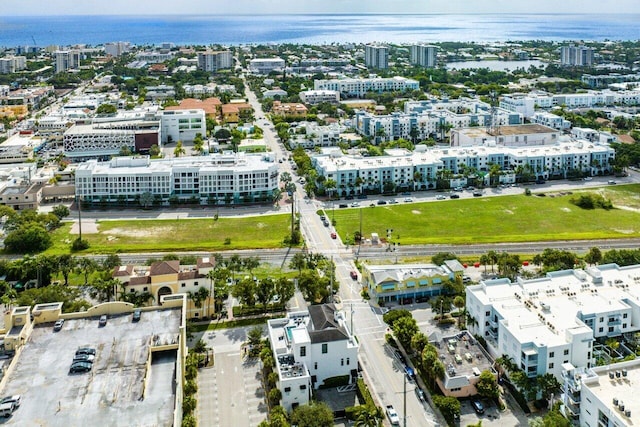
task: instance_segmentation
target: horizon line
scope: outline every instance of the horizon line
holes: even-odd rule
[[[384,12],[337,12],[333,13],[319,12],[274,13],[227,13],[223,14],[209,13],[134,13],[128,13],[92,14],[88,13],[48,14],[41,15],[35,14],[10,14],[4,15],[5,18],[10,17],[59,17],[82,16],[160,16],[164,17],[171,16],[218,16],[222,17],[229,16],[299,16],[303,15],[328,16],[347,16],[351,15],[374,16],[401,16],[444,15],[485,15],[489,16],[502,15],[550,15],[554,16],[563,15],[571,15],[575,16],[586,15],[640,15],[640,11],[636,12],[613,12],[609,13],[591,12],[520,12],[515,11],[511,12],[430,12],[408,13]]]

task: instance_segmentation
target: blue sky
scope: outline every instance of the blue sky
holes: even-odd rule
[[[1,0],[0,15],[64,15],[77,14],[81,15],[96,14],[101,15],[124,14],[260,14],[291,13],[586,13],[590,14],[615,13],[640,13],[640,0],[534,0],[346,0],[214,0],[27,0],[13,1],[9,0]]]

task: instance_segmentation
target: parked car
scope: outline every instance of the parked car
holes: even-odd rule
[[[404,200],[404,202],[405,202],[409,203],[413,201],[414,200],[410,197],[406,197]]]
[[[473,194],[474,197],[480,197],[482,196],[482,192],[478,191],[474,191]]]
[[[325,219],[323,222],[323,224],[325,227],[329,227],[330,224],[328,220]]]
[[[365,194],[361,194],[357,196],[359,200],[360,199],[366,199],[369,197]]]
[[[458,199],[461,197],[457,194],[453,194],[453,193],[449,195],[450,199]]]
[[[353,207],[358,207],[361,205],[357,202],[352,202],[350,206]]]
[[[6,418],[9,418],[12,414],[15,408],[13,404],[9,403],[5,403],[7,404],[0,404],[0,416],[2,416]]]
[[[473,408],[477,414],[482,414],[486,411],[485,410],[484,406],[480,400],[475,399],[471,401],[471,404]]]
[[[140,320],[141,316],[141,310],[139,309],[135,309],[133,313],[132,320],[133,322],[137,322]]]
[[[95,356],[90,354],[76,354],[74,357],[73,361],[74,363],[80,361],[86,362],[93,363]]]
[[[354,280],[357,280],[358,278],[358,273],[354,270],[353,269],[350,273],[350,277]]]
[[[89,362],[88,362],[83,361],[73,362],[70,368],[69,373],[78,373],[87,372],[91,370],[93,365]]]
[[[436,198],[436,200],[444,200],[447,198],[443,195],[437,195]]]
[[[419,401],[424,402],[425,400],[425,396],[424,392],[417,384],[414,390],[417,397]]]
[[[409,382],[413,382],[415,379],[415,374],[414,369],[408,366],[405,366],[404,368],[407,379]]]
[[[614,180],[609,180],[608,183],[610,185],[615,185],[616,183],[616,181]]]
[[[335,232],[331,232],[330,236],[331,236],[332,239],[336,239],[337,238],[337,234]]]
[[[96,350],[93,348],[86,347],[82,347],[77,350],[75,354],[78,355],[83,354],[94,355],[96,354]]]
[[[377,203],[379,205],[385,205],[388,203],[384,200],[378,200]]]
[[[386,412],[388,417],[391,424],[392,425],[400,425],[400,420],[398,414],[394,408],[393,405],[387,405],[386,408]]]
[[[16,408],[20,406],[21,402],[21,395],[17,394],[18,395],[15,395],[4,397],[0,400],[0,404],[12,403],[15,408]]]
[[[101,315],[99,319],[99,326],[102,327],[106,325],[107,323],[107,315]]]
[[[392,199],[387,203],[392,204],[397,204],[399,203],[397,199]]]
[[[398,350],[396,350],[395,353],[396,358],[398,359],[403,366],[406,366],[406,360],[403,354]]]
[[[65,320],[64,319],[60,319],[55,322],[53,329],[54,332],[57,332],[61,330],[64,324]]]

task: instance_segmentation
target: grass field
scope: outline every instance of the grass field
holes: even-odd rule
[[[283,241],[290,231],[290,216],[285,214],[238,218],[196,219],[146,220],[98,221],[98,234],[83,233],[82,237],[89,242],[90,247],[86,252],[99,253],[208,251],[261,248],[274,248],[283,247]],[[70,234],[70,223],[53,232],[54,246],[47,253],[67,252],[71,241],[78,236]]]
[[[640,185],[611,186],[593,190],[612,200],[616,209],[610,210],[584,210],[568,202],[571,196],[548,192],[545,197],[521,195],[454,200],[398,205],[387,205],[362,208],[362,234],[369,238],[372,232],[377,232],[381,238],[386,238],[388,228],[393,229],[393,241],[404,245],[417,244],[456,244],[595,239],[640,237]],[[335,210],[336,227],[343,238],[359,229],[359,209]]]

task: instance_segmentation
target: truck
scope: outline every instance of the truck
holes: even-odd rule
[[[394,408],[393,405],[387,405],[386,408],[386,412],[391,424],[391,425],[398,426],[400,425],[400,420],[398,414]]]

